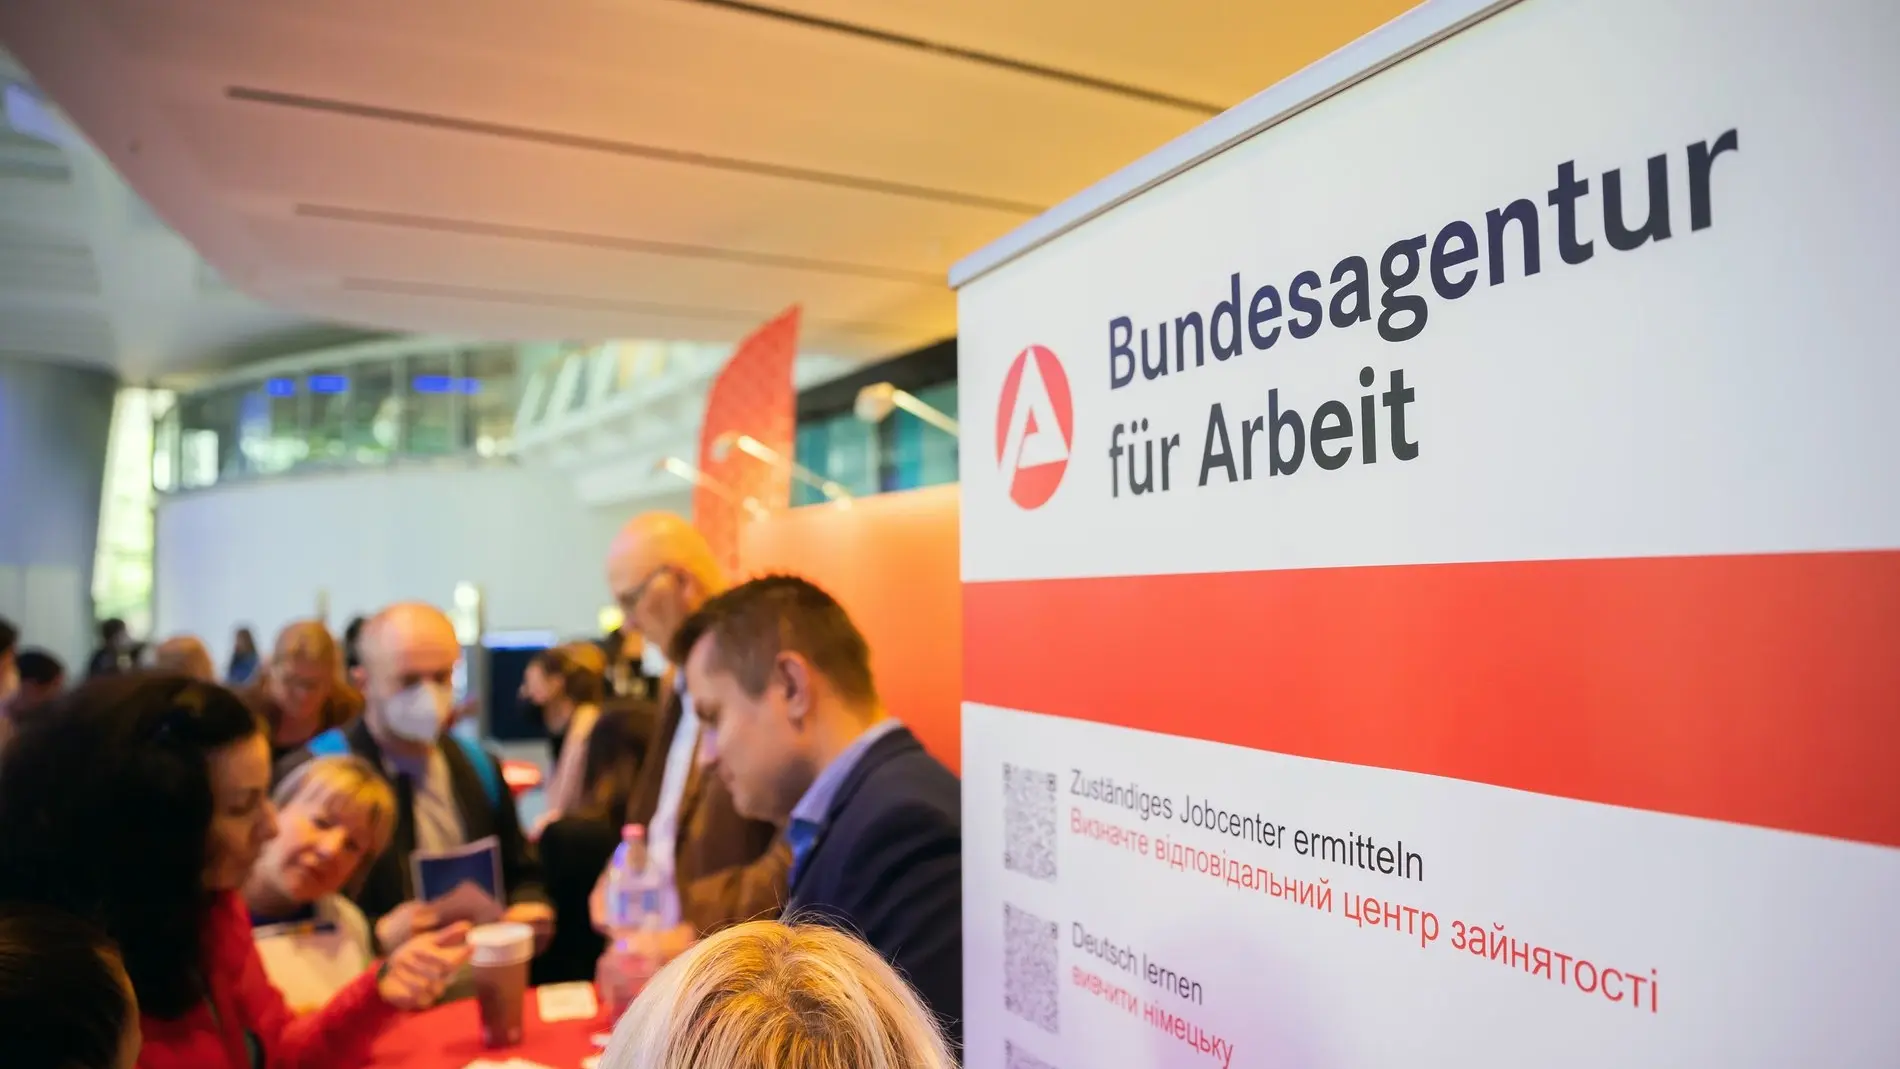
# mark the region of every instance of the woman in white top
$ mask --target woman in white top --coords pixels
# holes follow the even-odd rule
[[[357,756],[325,756],[300,765],[276,787],[273,800],[279,811],[277,836],[265,845],[243,889],[266,973],[295,1010],[318,1006],[361,973],[376,956],[371,931],[363,913],[344,895],[391,842],[397,803],[388,782],[367,762]]]
[[[546,826],[583,803],[587,741],[599,717],[606,657],[597,645],[578,641],[549,649],[536,656],[525,670],[521,694],[523,703],[537,710],[551,737],[559,740],[554,770],[546,790],[546,810],[530,829],[530,837],[535,839]]]

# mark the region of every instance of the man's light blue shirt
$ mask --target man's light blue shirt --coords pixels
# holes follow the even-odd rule
[[[880,739],[904,726],[897,718],[887,717],[870,727],[840,753],[821,771],[793,809],[786,833],[792,852],[792,865],[788,879],[795,881],[807,856],[823,828],[838,790],[869,749]]]

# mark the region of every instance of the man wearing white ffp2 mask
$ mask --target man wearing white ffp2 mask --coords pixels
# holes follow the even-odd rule
[[[451,715],[453,704],[453,692],[450,686],[430,681],[419,681],[390,697],[382,704],[381,724],[395,739],[433,746]]]
[[[390,847],[369,869],[354,899],[376,928],[377,941],[389,950],[415,935],[463,918],[443,915],[416,886],[412,859],[446,854],[493,839],[502,875],[497,897],[506,919],[531,924],[544,939],[552,934],[553,915],[542,888],[539,868],[523,836],[513,798],[501,776],[498,758],[477,743],[447,731],[453,720],[453,677],[462,652],[451,621],[431,606],[399,603],[378,614],[366,624],[359,638],[361,662],[353,673],[366,703],[361,721],[313,738],[300,757],[352,752],[382,771],[393,787],[399,804]]]

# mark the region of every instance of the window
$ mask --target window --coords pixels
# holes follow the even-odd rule
[[[347,458],[350,446],[349,375],[340,369],[310,372],[298,380],[306,395],[309,412],[307,428],[308,448],[307,456],[314,461],[341,461]]]
[[[456,424],[459,406],[459,354],[443,353],[414,356],[405,363],[410,395],[406,406],[405,452],[412,455],[437,456],[457,451],[459,434]]]
[[[880,472],[880,483],[884,490],[898,490],[958,481],[957,438],[900,409],[890,414],[878,427],[888,462]],[[917,390],[914,395],[921,401],[953,418],[957,416],[957,390],[955,381]]]
[[[800,427],[795,440],[795,454],[800,464],[837,483],[854,496],[866,496],[885,489],[880,485],[878,427],[862,422],[849,412]],[[827,500],[819,489],[794,481],[791,504],[798,505],[818,503]]]
[[[125,618],[136,634],[150,633],[154,538],[153,525],[154,485],[147,472],[157,472],[155,443],[162,428],[169,426],[175,438],[178,425],[171,392],[127,387],[116,394],[110,427],[91,591],[97,616]]]
[[[515,417],[519,399],[521,382],[517,374],[517,356],[512,349],[473,350],[465,357],[463,399],[466,409],[463,427],[461,447],[483,457],[503,456],[511,452]]]
[[[195,489],[235,478],[266,477],[313,467],[378,465],[408,457],[468,456],[489,459],[513,454],[517,412],[524,409],[522,362],[539,360],[552,371],[594,366],[565,347],[500,345],[456,349],[420,338],[410,347],[380,341],[360,350],[334,350],[286,365],[240,373],[178,398],[150,416],[149,486],[161,492]],[[587,387],[585,375],[560,371],[570,403]],[[596,377],[600,388],[612,390],[613,355],[605,348]]]
[[[900,409],[876,424],[863,422],[849,411],[801,423],[796,434],[796,455],[799,463],[844,486],[851,494],[859,496],[955,482],[959,479],[957,438]],[[957,383],[953,380],[912,391],[918,399],[954,418],[958,411]],[[821,503],[825,498],[817,489],[794,482],[792,505]]]
[[[383,361],[314,370],[302,376],[302,387],[308,394],[309,415],[307,457],[315,462],[370,464],[385,462],[401,445],[402,399],[396,388],[397,362]]]
[[[175,399],[166,391],[154,403],[153,449],[151,457],[152,473],[152,487],[159,492],[171,492],[179,487],[179,459],[180,429],[179,412]]]
[[[293,379],[275,377],[253,385],[239,396],[237,436],[243,474],[275,474],[289,470],[304,459],[308,446],[302,432],[298,392]]]
[[[182,450],[182,484],[188,487],[208,486],[241,470],[242,464],[238,436],[238,406],[244,391],[242,387],[224,387],[183,398],[180,404],[180,430]]]

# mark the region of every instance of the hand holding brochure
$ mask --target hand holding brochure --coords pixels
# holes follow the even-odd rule
[[[499,839],[494,836],[488,836],[452,850],[435,853],[416,852],[411,858],[412,874],[416,897],[434,907],[442,923],[467,920],[475,924],[489,923],[499,918],[506,895],[502,883]]]

